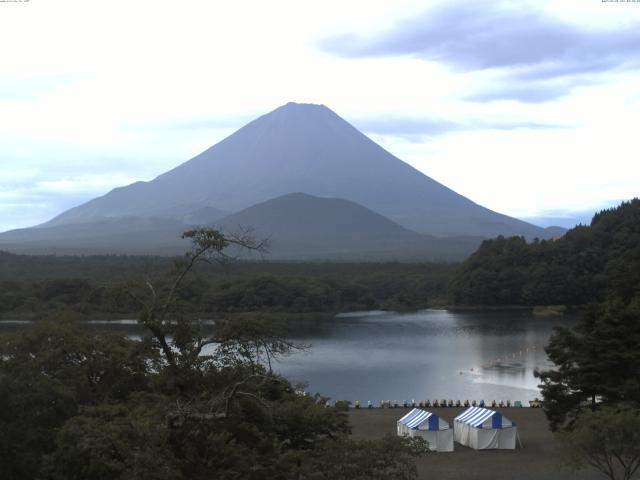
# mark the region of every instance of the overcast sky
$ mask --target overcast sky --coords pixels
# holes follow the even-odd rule
[[[640,195],[640,2],[604,2],[600,0],[518,1],[414,1],[402,0],[244,1],[222,2],[183,0],[115,0],[103,1],[25,0],[0,4],[0,231],[40,223],[68,208],[132,181],[147,180],[189,159],[254,118],[290,101],[325,104],[401,159],[476,202],[497,211],[518,217],[563,216],[604,207]]]

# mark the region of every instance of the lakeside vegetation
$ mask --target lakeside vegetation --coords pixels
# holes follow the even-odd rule
[[[230,268],[213,265],[199,265],[180,290],[180,300],[193,312],[212,318],[226,313],[254,311],[297,314],[326,313],[373,309],[404,310],[417,309],[443,305],[446,301],[448,284],[455,268],[455,264],[420,263],[414,264],[394,263],[334,263],[330,262],[300,263],[238,262]],[[96,256],[82,257],[40,257],[17,255],[1,252],[0,257],[0,319],[39,319],[60,310],[72,311],[84,318],[133,318],[139,308],[125,290],[130,286],[143,284],[147,279],[162,282],[164,273],[174,259],[162,257]]]

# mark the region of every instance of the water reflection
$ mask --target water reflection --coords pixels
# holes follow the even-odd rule
[[[412,314],[375,312],[371,315],[361,313],[351,316],[341,316],[335,323],[300,325],[295,333],[297,340],[312,344],[310,352],[288,358],[279,363],[278,370],[293,381],[306,381],[310,392],[318,391],[333,398],[376,402],[383,399],[400,400],[441,399],[530,400],[539,395],[534,370],[549,367],[544,349],[554,325],[571,324],[573,319],[539,318],[523,312],[459,313],[437,310],[429,310]]]

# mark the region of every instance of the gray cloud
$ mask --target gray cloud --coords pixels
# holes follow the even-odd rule
[[[539,103],[556,99],[569,94],[572,87],[565,82],[558,84],[552,84],[540,82],[530,82],[528,83],[501,84],[487,89],[482,89],[474,93],[467,96],[466,99],[478,102],[489,102],[497,100],[515,100],[524,103]]]
[[[505,87],[504,96],[500,96],[498,88],[492,98],[511,98],[526,101],[542,101],[558,97],[569,91],[576,81],[575,77],[612,71],[638,68],[640,64],[640,25],[629,25],[613,29],[595,29],[575,26],[525,4],[479,1],[475,2],[446,2],[419,15],[400,22],[390,30],[370,36],[349,33],[327,38],[319,46],[326,51],[342,57],[412,56],[444,64],[457,71],[472,71],[496,69],[509,81],[537,82],[534,93],[517,92]],[[571,77],[573,81],[545,87],[542,81]],[[484,95],[485,100],[492,96]]]
[[[394,135],[410,141],[420,141],[449,132],[456,131],[491,129],[499,130],[567,128],[568,126],[533,122],[522,122],[518,121],[508,122],[486,122],[464,123],[441,119],[423,117],[419,118],[406,118],[394,116],[383,116],[352,119],[348,120],[357,128],[366,133],[384,135]]]
[[[445,120],[428,118],[405,118],[394,116],[382,116],[378,117],[370,117],[354,119],[350,119],[350,123],[363,132],[384,135],[394,135],[409,138],[435,136],[449,131],[460,130],[462,125],[458,123]]]

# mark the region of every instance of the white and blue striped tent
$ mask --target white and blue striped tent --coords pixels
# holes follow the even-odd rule
[[[517,428],[515,424],[497,411],[479,407],[470,407],[454,418],[454,439],[460,444],[468,446],[477,450],[484,449],[515,449],[517,434]]]
[[[420,437],[424,438],[429,444],[429,449],[433,451],[446,452],[453,451],[453,432],[448,422],[447,422],[431,412],[415,408],[397,421],[397,433],[399,436]]]

